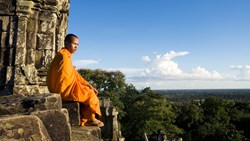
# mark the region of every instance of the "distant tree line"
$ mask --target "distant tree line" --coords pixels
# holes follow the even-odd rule
[[[152,90],[156,93],[158,93],[164,95],[167,99],[172,101],[174,102],[183,101],[198,100],[205,99],[211,96],[214,96],[219,98],[237,101],[250,101],[250,89],[199,89],[193,89],[189,90]]]
[[[122,126],[122,134],[128,141],[140,141],[145,140],[145,133],[149,137],[158,133],[163,133],[169,138],[181,137],[186,141],[239,141],[250,140],[250,101],[244,100],[245,101],[225,99],[216,95],[213,96],[209,95],[205,97],[192,97],[184,98],[179,95],[174,95],[179,98],[169,97],[156,91],[152,91],[149,87],[139,91],[131,84],[125,83],[125,75],[118,71],[113,71],[81,69],[79,73],[99,90],[100,96],[106,97],[110,98],[113,104],[119,111],[119,120]],[[152,137],[151,140],[155,140]]]

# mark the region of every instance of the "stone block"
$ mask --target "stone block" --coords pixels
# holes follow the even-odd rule
[[[55,45],[54,40],[54,34],[52,33],[47,34],[37,33],[37,50],[48,50],[53,49],[54,43]]]
[[[80,104],[79,102],[71,101],[63,101],[62,103],[62,107],[67,109],[69,113],[70,124],[73,126],[79,126],[81,122],[80,121]]]
[[[26,59],[26,64],[31,65],[35,64],[35,57],[34,53],[35,55],[35,50],[33,49],[29,49],[27,50]]]
[[[68,113],[66,109],[55,109],[51,110],[47,110],[32,112],[31,115],[35,115],[41,119],[46,128],[48,132],[48,133],[53,141],[70,141],[71,139],[71,130],[69,122]]]
[[[11,17],[7,16],[0,16],[0,19],[1,31],[7,32],[9,28],[9,23],[10,25],[9,18]]]
[[[59,3],[58,2],[58,7],[59,11],[61,11],[63,13],[67,13],[69,10],[70,5],[70,1],[66,0],[64,1],[58,1]]]
[[[46,33],[54,33],[55,31],[57,19],[57,15],[53,13],[49,12],[45,12],[47,11],[41,13],[39,18],[40,20],[39,28],[37,28],[41,31],[39,32]]]
[[[28,64],[32,62],[32,64],[34,64],[35,58],[36,44],[36,34],[33,32],[29,33],[27,33],[27,40],[29,40],[29,43],[28,41],[26,45],[27,47],[27,55],[31,60],[32,61],[28,61],[27,60]]]
[[[111,102],[109,98],[101,97],[99,97],[100,105],[101,108],[108,108],[112,106]]]
[[[40,69],[44,69],[49,67],[50,63],[51,63],[53,58],[54,58],[55,53],[53,51],[45,49],[46,50],[36,51],[36,56],[37,58],[35,62],[36,68],[38,68],[38,70]]]
[[[29,35],[30,33],[32,34],[36,33],[34,32],[37,31],[38,27],[38,22],[40,22],[36,19],[32,19],[31,17],[27,22],[27,27],[28,25],[27,32]],[[31,43],[35,44],[34,40],[35,42],[35,37],[37,36],[33,35],[35,36],[31,36],[30,35],[31,39],[33,38],[33,40],[30,40]],[[36,14],[32,17],[34,18],[34,17],[37,18],[36,15],[37,17],[37,12],[34,11],[34,14]]]
[[[45,55],[44,55],[46,59],[45,62],[44,67],[47,67],[48,68],[54,57],[56,53],[50,50],[45,50]]]
[[[8,40],[7,39],[8,36],[6,36],[10,33],[6,32],[1,32],[1,42],[0,40],[1,45],[0,43],[1,47],[6,47],[2,49],[4,49],[7,50],[8,44],[6,44]]]
[[[42,93],[40,91],[40,87],[37,85],[22,85],[18,84],[20,85],[14,85],[13,90],[13,94],[14,94],[29,95],[38,93]]]
[[[101,138],[101,129],[99,127],[93,126],[86,126],[82,127],[78,126],[80,127],[72,127],[72,141],[104,141]]]
[[[16,95],[4,96],[0,97],[0,105],[1,103],[0,111],[0,115],[13,114],[20,114],[29,113],[33,111],[42,110],[57,109],[61,109],[62,107],[61,96],[58,94],[54,94],[48,93],[50,94],[35,94],[31,96],[25,97],[21,95]]]
[[[32,85],[37,84],[37,72],[36,68],[32,65],[25,65],[27,66],[22,66],[20,67],[20,71],[21,71],[24,77],[26,77],[26,81],[27,83]]]
[[[25,64],[25,55],[23,54],[26,54],[26,49],[24,48],[25,44],[21,43],[19,43],[21,44],[17,43],[16,53],[15,64],[17,66],[21,66]]]
[[[21,84],[19,83],[18,85],[14,85],[13,90],[13,94],[17,94],[18,95],[19,94],[24,95],[28,95],[29,93],[29,89],[27,85]],[[25,77],[19,77],[19,80],[22,80],[20,79],[25,80]]]
[[[17,141],[21,140],[25,141],[27,140],[32,141],[30,140],[39,141],[51,141],[51,139],[42,121],[37,117],[33,115],[14,115],[16,116],[2,117],[0,119],[0,140],[3,141],[8,141],[6,140],[13,141]]]
[[[14,80],[12,79],[15,71],[14,72],[15,68],[16,67],[8,66],[7,66],[6,70],[7,68],[6,73],[6,84],[9,84],[9,86],[13,86],[14,84]]]
[[[22,110],[18,107],[23,107],[19,104],[21,104],[21,99],[25,98],[24,97],[20,95],[11,95],[7,96],[1,96],[0,99],[0,115],[3,115],[14,114],[22,112],[18,110]]]
[[[57,109],[61,109],[62,107],[61,96],[58,94],[49,93],[47,94],[35,94],[31,96],[27,97],[26,98],[22,100],[22,105],[26,108],[33,108],[35,110],[42,110]]]

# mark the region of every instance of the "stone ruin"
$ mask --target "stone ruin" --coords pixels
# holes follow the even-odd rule
[[[42,93],[47,92],[45,79],[48,66],[56,52],[62,48],[64,39],[67,32],[69,7],[69,0],[0,0],[0,28],[1,32],[0,37],[1,37],[0,44],[0,74],[1,78],[0,83],[0,88],[1,92],[7,95],[10,94],[25,94]]]
[[[70,104],[61,102],[60,94],[49,94],[46,84],[46,76],[48,67],[56,52],[60,50],[64,45],[64,38],[67,33],[70,2],[69,0],[0,0],[0,140],[4,140],[8,139],[15,140],[42,140],[46,141],[55,140],[78,140],[77,138],[85,137],[87,141],[91,139],[88,135],[94,135],[96,140],[123,140],[120,133],[119,125],[117,119],[117,112],[115,108],[111,106],[110,101],[106,99],[101,100],[101,108],[105,125],[102,129],[97,128],[91,129],[81,128],[77,125],[79,114],[74,115],[75,111],[79,110],[79,103]],[[61,120],[52,120],[58,118]],[[59,131],[56,133],[53,131]]]

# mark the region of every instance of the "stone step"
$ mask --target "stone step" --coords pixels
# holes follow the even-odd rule
[[[64,101],[63,99],[62,103],[62,107],[67,109],[69,114],[69,118],[71,126],[79,126],[80,124],[80,104],[79,102],[71,101]]]
[[[87,126],[83,127],[79,126],[72,126],[71,129],[71,141],[104,141],[101,138],[101,129],[99,127],[93,126]]]

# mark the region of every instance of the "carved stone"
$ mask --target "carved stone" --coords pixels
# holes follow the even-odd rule
[[[69,114],[70,124],[73,126],[79,126],[81,124],[80,117],[80,104],[79,102],[69,101],[62,101],[62,105],[64,109],[65,108],[67,109]]]
[[[69,0],[48,0],[44,1],[30,0],[0,0],[0,77],[1,75],[0,84],[0,95],[21,94],[29,95],[35,93],[49,92],[46,88],[46,74],[49,65],[56,52],[63,47],[64,38],[67,32],[69,7]]]
[[[31,138],[34,136],[38,136],[43,133],[48,135],[46,135],[46,141],[51,141],[49,140],[58,141],[71,141],[71,130],[69,121],[68,112],[66,109],[62,109],[62,105],[61,98],[59,94],[35,94],[28,96],[19,95],[1,96],[0,99],[0,139],[7,140],[15,139],[18,140],[40,140],[41,137]],[[20,135],[14,130],[22,130],[22,134]],[[30,130],[38,131],[37,135],[33,135],[34,133]],[[30,136],[25,135],[24,137],[22,136],[24,132],[28,132],[24,134],[31,134]],[[5,124],[11,125],[11,128],[4,126],[8,126]],[[32,120],[26,122],[22,120]],[[33,115],[31,116],[23,116],[25,115]],[[14,134],[10,136],[9,134]],[[22,124],[26,123],[27,125]],[[14,121],[19,120],[21,121]]]
[[[0,140],[3,141],[8,141],[8,140],[12,141],[23,140],[23,141],[28,140],[50,141],[51,141],[51,139],[42,121],[37,117],[33,115],[14,115],[16,116],[12,116],[4,117],[0,118],[0,133],[1,131]]]
[[[0,106],[1,104],[0,111],[0,115],[23,114],[25,114],[33,111],[44,110],[56,109],[60,109],[62,108],[62,104],[60,95],[58,94],[35,94],[28,97],[27,97],[20,95],[1,96],[0,99]]]
[[[65,109],[54,109],[52,110],[47,110],[32,112],[31,115],[35,115],[41,119],[44,124],[46,128],[48,133],[53,141],[70,141],[71,139],[71,130],[69,122],[68,113],[69,112]]]
[[[101,128],[102,134],[102,138],[105,139],[115,141],[121,141],[125,140],[122,136],[121,134],[120,127],[118,119],[118,112],[116,108],[112,106],[110,99],[104,98],[100,98],[100,103],[102,115],[101,120],[102,121],[105,123],[105,126]]]

